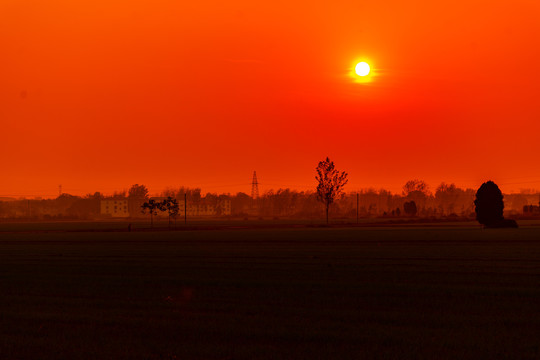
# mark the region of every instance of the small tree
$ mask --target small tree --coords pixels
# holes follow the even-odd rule
[[[417,207],[415,202],[413,201],[409,201],[411,202],[405,202],[403,206],[404,210],[404,213],[410,216],[415,216],[417,212]]]
[[[179,212],[179,205],[176,199],[170,196],[162,202],[163,207],[168,213],[168,218],[169,228],[171,225],[171,218],[174,217],[175,219]]]
[[[320,161],[316,169],[317,174],[315,178],[318,182],[317,191],[317,199],[325,204],[326,216],[327,225],[329,222],[329,207],[342,192],[344,187],[348,183],[347,173],[343,171],[341,172],[335,169],[334,163],[327,157],[324,161]]]
[[[153,216],[157,215],[159,210],[160,211],[164,211],[163,203],[161,202],[157,202],[153,199],[148,200],[150,201],[144,203],[141,205],[142,213],[145,214],[148,212],[150,214],[151,222],[151,227],[153,227]]]

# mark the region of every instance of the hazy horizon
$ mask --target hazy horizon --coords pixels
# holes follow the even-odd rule
[[[129,185],[116,188],[93,188],[83,189],[62,185],[61,190],[62,194],[66,194],[83,197],[98,192],[104,196],[112,196],[124,192],[128,192],[130,187],[135,184],[145,185],[149,191],[149,195],[158,197],[168,190],[178,190],[179,188],[200,189],[203,196],[208,193],[215,194],[229,194],[234,195],[238,193],[244,193],[250,196],[252,184],[248,182],[234,186],[206,186],[202,184],[190,186],[182,184],[165,186],[161,188],[152,187],[142,182],[133,182]],[[35,198],[52,199],[58,197],[60,193],[60,189],[58,185],[49,192],[4,193],[0,192],[0,198]],[[287,189],[300,192],[307,191],[312,192],[316,192],[316,183],[300,187],[294,187],[276,184],[271,185],[261,181],[259,176],[258,190],[261,195],[269,191],[276,191],[280,189]],[[354,187],[347,184],[344,191],[347,194],[359,192],[364,192],[373,190],[377,192],[381,190],[389,191],[393,195],[402,195],[404,182],[401,187],[393,188],[389,188],[382,186],[376,186]],[[496,181],[495,182],[500,188],[503,194],[535,194],[540,193],[540,189],[530,188],[521,188],[517,190],[507,190],[510,188]],[[453,184],[458,188],[464,190],[471,189],[476,191],[481,183],[474,187],[463,186],[453,183],[442,181],[436,184],[428,184],[428,193],[435,194],[437,187],[443,183],[448,185]]]
[[[539,48],[540,29],[537,25],[540,3],[534,1],[453,3],[387,1],[366,3],[345,1],[335,3],[291,2],[256,3],[240,0],[225,3],[212,1],[186,3],[165,0],[149,3],[53,0],[46,3],[33,0],[3,2],[0,6],[0,44],[3,49],[0,90],[0,117],[4,135],[0,151],[4,171],[0,181],[0,194],[57,195],[60,183],[69,194],[121,190],[136,182],[158,191],[177,183],[218,193],[221,188],[249,192],[253,169],[260,175],[261,189],[285,187],[301,190],[314,187],[314,167],[328,155],[339,169],[349,172],[348,191],[367,187],[384,188],[397,193],[407,180],[418,178],[435,187],[442,181],[473,189],[491,178],[507,193],[540,186],[540,168],[536,167],[537,154],[532,150],[540,125],[536,96],[540,89]],[[362,83],[349,74],[357,61],[369,61],[372,70],[370,81]]]

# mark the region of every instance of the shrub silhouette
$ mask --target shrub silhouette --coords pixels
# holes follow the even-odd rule
[[[485,225],[489,225],[503,220],[503,212],[504,206],[502,193],[496,184],[492,181],[488,181],[481,185],[476,194],[475,207],[476,217],[479,223]]]
[[[410,216],[415,216],[417,212],[417,207],[415,202],[413,201],[409,201],[411,202],[405,202],[403,206],[405,214],[409,215]]]
[[[479,223],[489,228],[512,227],[517,227],[517,223],[513,220],[505,220],[503,216],[504,203],[502,193],[497,185],[492,181],[487,181],[481,185],[476,194],[476,198],[474,202],[475,206],[476,218]]]

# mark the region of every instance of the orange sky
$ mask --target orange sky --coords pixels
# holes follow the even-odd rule
[[[249,191],[252,172],[257,169],[262,190],[287,186],[303,190],[315,187],[314,168],[327,154],[339,168],[349,172],[348,191],[370,186],[398,191],[409,178],[422,178],[434,188],[442,181],[475,188],[488,178],[500,183],[503,192],[540,187],[538,156],[540,73],[540,2],[533,0],[497,1],[220,1],[2,0],[0,6],[0,121],[2,125],[0,195],[56,195],[60,183],[66,193],[83,194],[92,191],[112,192],[143,182],[155,193],[168,186],[200,186],[205,192]],[[348,75],[354,63],[367,58],[375,75],[370,83],[357,83]]]

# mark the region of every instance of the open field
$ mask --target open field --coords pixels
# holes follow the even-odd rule
[[[475,224],[444,224],[439,226],[367,227],[244,229],[225,228],[202,231],[110,231],[83,231],[81,225],[57,225],[21,232],[19,225],[0,224],[0,359],[273,359],[364,358],[374,359],[433,358],[540,358],[540,229],[534,221],[526,224],[519,229],[483,230]]]

